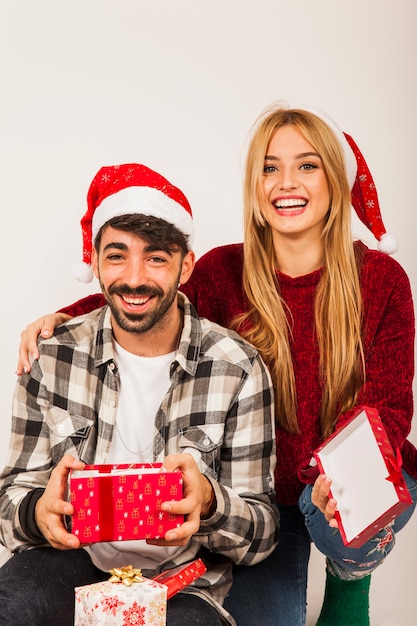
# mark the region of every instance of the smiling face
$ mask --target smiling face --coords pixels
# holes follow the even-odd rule
[[[283,238],[315,240],[319,241],[326,221],[330,205],[330,191],[321,157],[295,126],[286,124],[275,132],[268,146],[265,158],[262,183],[263,195],[263,215],[272,230],[275,245]]]
[[[175,338],[178,328],[178,310],[176,298],[179,283],[185,283],[191,274],[194,263],[194,254],[190,251],[184,257],[179,249],[165,247],[161,249],[133,233],[106,226],[101,235],[99,250],[93,250],[92,265],[96,276],[99,280],[105,298],[111,309],[113,321],[113,329],[117,340],[123,345],[123,338],[127,333],[139,335],[141,339],[152,333],[166,333],[169,342],[173,334]]]

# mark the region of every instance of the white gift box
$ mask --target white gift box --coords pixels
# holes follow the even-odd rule
[[[167,587],[153,580],[144,578],[142,582],[136,582],[127,587],[122,583],[116,583],[108,581],[83,586],[75,588],[75,615],[74,626],[166,626],[166,618]]]
[[[413,502],[401,472],[401,459],[399,453],[395,454],[390,443],[377,410],[369,407],[360,407],[351,420],[338,431],[329,437],[314,453],[320,472],[332,480],[331,495],[337,502],[337,510],[335,515],[344,545],[351,547],[360,547],[381,529],[387,526]]]

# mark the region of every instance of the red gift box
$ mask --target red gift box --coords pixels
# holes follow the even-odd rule
[[[182,475],[180,471],[171,472],[161,471],[162,464],[87,465],[84,469],[70,472],[70,500],[74,507],[71,530],[83,543],[159,538],[163,537],[167,531],[180,526],[184,520],[183,515],[175,515],[161,510],[161,504],[165,501],[180,500],[183,496]]]
[[[337,510],[335,515],[344,545],[354,548],[360,547],[370,539],[381,529],[392,523],[395,518],[413,503],[401,471],[401,457],[399,452],[395,455],[377,410],[366,406],[359,408],[352,418],[343,427],[328,438],[314,453],[320,472],[327,475],[332,481],[331,495],[337,502]]]
[[[159,583],[168,586],[167,596],[168,600],[185,587],[204,574],[207,570],[202,560],[198,559],[184,565],[169,569],[152,578]]]

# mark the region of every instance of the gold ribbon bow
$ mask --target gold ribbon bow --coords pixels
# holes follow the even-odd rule
[[[114,568],[109,571],[111,575],[109,581],[115,583],[121,583],[129,587],[134,583],[144,582],[141,569],[134,569],[131,565],[118,568]]]

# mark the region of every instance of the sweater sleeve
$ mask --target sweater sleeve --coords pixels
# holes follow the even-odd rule
[[[413,412],[413,395],[415,320],[411,289],[408,277],[399,264],[393,259],[375,251],[370,255],[370,260],[365,261],[361,276],[363,293],[364,313],[363,330],[366,374],[365,382],[358,396],[358,404],[377,408],[392,446],[396,449],[402,449],[410,431]],[[351,410],[339,418],[338,427],[342,425],[351,417]]]
[[[231,244],[212,249],[201,257],[196,264],[192,276],[186,284],[182,285],[181,289],[194,305],[200,317],[206,318],[230,329],[233,318],[249,307],[244,295],[242,282],[243,260],[243,249],[242,244]]]
[[[97,293],[85,297],[79,300],[74,303],[60,309],[58,311],[74,317],[88,313],[92,311],[105,305],[106,303],[104,297],[101,293]]]

